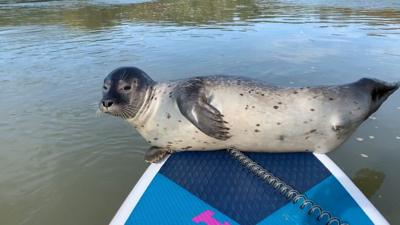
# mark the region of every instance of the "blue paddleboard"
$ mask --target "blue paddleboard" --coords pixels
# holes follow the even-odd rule
[[[327,223],[326,218],[317,219],[318,215],[309,215],[306,207],[302,209],[296,204],[287,199],[271,186],[253,174],[225,151],[211,151],[209,152],[187,152],[175,153],[161,163],[151,164],[129,195],[111,222],[112,225],[197,225],[306,225],[320,225]],[[377,224],[382,225],[389,224],[379,212],[350,180],[326,155],[307,153],[244,153],[250,158],[282,180],[305,195],[324,209],[348,224],[362,225]],[[330,224],[337,225],[336,221]]]

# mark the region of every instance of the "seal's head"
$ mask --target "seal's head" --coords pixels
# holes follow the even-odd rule
[[[134,118],[141,106],[144,104],[147,92],[152,89],[155,82],[143,71],[135,67],[120,67],[111,72],[104,80],[103,91],[103,97],[99,105],[99,108],[102,112],[126,119]]]

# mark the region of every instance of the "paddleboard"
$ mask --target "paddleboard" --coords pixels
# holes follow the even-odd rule
[[[221,225],[310,225],[328,224],[325,217],[317,221],[318,213],[309,215],[307,207],[301,209],[298,204],[294,204],[270,185],[252,173],[226,151],[212,151],[208,152],[185,152],[175,153],[160,163],[151,164],[125,200],[110,224],[117,225]],[[327,211],[333,216],[348,224],[365,225],[375,224],[382,225],[389,224],[379,212],[337,165],[324,154],[302,153],[244,153],[250,158]],[[332,225],[338,224],[335,220]]]

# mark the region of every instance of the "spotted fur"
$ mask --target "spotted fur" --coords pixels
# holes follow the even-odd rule
[[[313,151],[323,153],[333,150],[346,140],[351,134],[395,89],[385,88],[393,91],[377,97],[373,97],[371,85],[365,85],[365,79],[351,84],[335,86],[324,86],[301,88],[291,88],[271,86],[258,81],[243,78],[224,76],[210,76],[157,84],[154,88],[159,100],[154,101],[147,112],[129,121],[137,126],[139,132],[147,139],[152,141],[152,145],[177,150],[215,150],[233,146],[243,151],[278,152],[305,151]],[[157,123],[166,128],[165,130],[157,128]],[[382,84],[372,80],[368,82],[376,82],[376,87]],[[152,140],[154,136],[158,136],[158,140]],[[164,115],[170,115],[167,119]],[[143,123],[144,127],[138,126]]]
[[[302,87],[298,88],[280,87],[269,85],[262,82],[245,78],[228,76],[216,76],[198,77],[175,81],[160,83],[153,82],[144,72],[131,67],[126,74],[127,69],[120,69],[108,76],[104,82],[118,82],[119,79],[134,80],[133,87],[147,87],[145,88],[135,88],[136,92],[125,95],[126,100],[120,101],[116,96],[120,94],[111,84],[111,90],[103,93],[103,99],[109,96],[114,97],[116,104],[114,110],[108,109],[109,113],[117,116],[122,114],[118,110],[123,109],[128,104],[135,105],[135,110],[131,117],[125,119],[134,126],[152,147],[146,154],[146,161],[158,161],[169,152],[178,151],[198,150],[202,151],[224,149],[228,147],[234,147],[242,151],[275,152],[308,151],[323,153],[333,150],[345,141],[363,121],[379,108],[384,101],[399,87],[399,83],[391,84],[376,80],[365,78],[353,83],[334,86]],[[126,102],[122,106],[118,102]]]

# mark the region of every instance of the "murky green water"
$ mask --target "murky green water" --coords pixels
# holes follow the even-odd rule
[[[364,76],[375,77],[390,81],[400,80],[400,2],[396,0],[378,1],[350,1],[286,0],[279,1],[235,0],[209,0],[179,1],[165,0],[146,2],[124,0],[16,1],[0,0],[0,224],[107,224],[125,197],[147,166],[143,161],[143,152],[149,147],[134,130],[120,120],[109,117],[96,118],[95,113],[101,90],[102,80],[107,73],[118,66],[134,65],[146,70],[156,81],[219,73],[248,76],[281,85],[306,85],[350,82]],[[330,155],[358,185],[391,223],[400,225],[400,198],[397,192],[400,188],[399,162],[400,156],[400,92],[398,92],[339,149]]]

